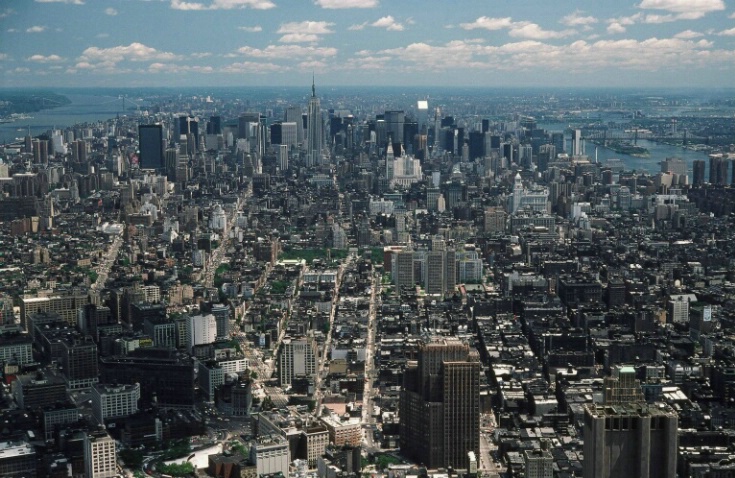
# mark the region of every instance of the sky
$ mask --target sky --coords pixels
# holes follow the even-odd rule
[[[663,87],[735,87],[735,0],[233,0],[0,0],[0,87],[199,86],[309,86],[314,73],[318,85],[456,86]]]

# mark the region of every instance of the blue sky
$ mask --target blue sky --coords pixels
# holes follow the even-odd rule
[[[312,71],[322,85],[599,86],[658,86],[735,87],[735,1],[723,0],[271,0],[1,0],[0,5],[0,86],[285,86],[310,84]]]

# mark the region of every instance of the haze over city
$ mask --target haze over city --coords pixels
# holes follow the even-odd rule
[[[731,87],[735,64],[735,5],[721,0],[642,0],[635,2],[460,1],[450,4],[441,1],[351,0],[240,0],[162,1],[8,0],[0,5],[0,86],[252,86],[256,85],[285,86],[308,85],[313,71],[322,85],[534,86]]]

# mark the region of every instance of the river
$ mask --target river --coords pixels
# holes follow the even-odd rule
[[[683,159],[687,164],[689,181],[692,182],[693,161],[698,159],[707,161],[708,157],[706,153],[691,150],[647,140],[638,140],[637,145],[648,149],[651,157],[641,158],[616,152],[605,147],[597,146],[590,142],[586,142],[586,154],[594,161],[596,147],[598,161],[602,163],[609,159],[621,159],[625,165],[626,170],[644,171],[654,175],[661,171],[660,163],[667,158],[674,157]],[[543,128],[550,132],[561,132],[565,129],[563,125],[555,123],[539,124],[539,128]],[[569,148],[570,136],[567,132],[565,139]],[[708,167],[705,167],[705,179],[709,174]]]
[[[19,120],[11,123],[0,123],[0,144],[14,142],[17,138],[21,138],[28,134],[29,127],[31,136],[36,136],[54,128],[63,129],[81,123],[89,123],[107,120],[123,113],[123,100],[116,96],[81,94],[71,94],[63,92],[58,92],[71,100],[71,104],[64,106],[29,113],[30,119]],[[126,109],[129,108],[130,103],[126,103]]]

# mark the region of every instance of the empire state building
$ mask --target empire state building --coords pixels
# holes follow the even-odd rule
[[[323,145],[322,119],[320,105],[320,101],[315,92],[315,85],[313,80],[312,85],[312,96],[309,101],[307,117],[307,156],[306,161],[308,166],[318,165],[321,160],[321,153]]]

